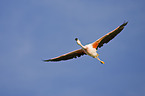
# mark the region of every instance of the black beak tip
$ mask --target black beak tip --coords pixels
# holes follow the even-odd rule
[[[79,38],[75,38],[76,42],[78,39]]]

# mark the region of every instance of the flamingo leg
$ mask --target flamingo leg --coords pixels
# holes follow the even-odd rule
[[[101,61],[98,56],[100,55],[98,53],[95,58],[99,60],[101,64],[105,64],[104,61]]]

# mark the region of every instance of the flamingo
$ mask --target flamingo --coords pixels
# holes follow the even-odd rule
[[[101,48],[104,44],[109,42],[111,40],[118,34],[122,31],[127,24],[129,22],[124,22],[123,24],[117,27],[117,28],[110,32],[105,35],[94,42],[86,45],[84,45],[86,46],[82,45],[81,41],[77,38],[75,38],[75,39],[77,43],[81,48],[81,49],[76,50],[60,56],[46,60],[42,60],[45,62],[53,61],[57,61],[66,60],[79,57],[83,55],[88,55],[99,60],[101,64],[105,64],[104,61],[100,60],[98,56],[100,55],[97,53],[98,48]]]

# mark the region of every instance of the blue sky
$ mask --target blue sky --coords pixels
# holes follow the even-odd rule
[[[1,43],[0,52],[0,95],[3,96],[145,96],[145,51],[144,37],[145,35],[144,29],[145,25],[145,16],[144,9],[145,11],[144,0],[108,0],[110,1],[102,0],[0,0],[0,45]],[[99,61],[88,56],[84,56],[76,59],[54,63],[45,63],[40,60],[47,59],[81,48],[76,43],[74,39],[77,37],[81,40],[84,45],[90,43],[99,38],[123,23],[125,21],[129,21],[128,25],[125,28],[116,38],[98,50],[99,56],[106,64],[101,65]]]

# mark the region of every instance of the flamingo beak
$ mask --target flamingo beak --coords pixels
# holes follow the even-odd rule
[[[78,39],[79,38],[75,38],[76,42]]]

